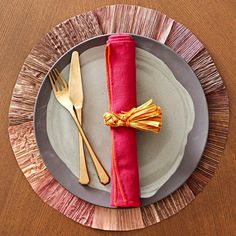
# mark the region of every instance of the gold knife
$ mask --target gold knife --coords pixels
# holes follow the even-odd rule
[[[79,121],[80,125],[81,125],[82,118],[83,96],[83,91],[81,74],[80,67],[79,56],[78,52],[74,51],[72,54],[70,69],[69,80],[69,95],[75,109],[77,117]],[[80,166],[80,171],[79,182],[84,185],[88,184],[89,183],[89,179],[87,167],[84,152],[82,138],[79,134]],[[90,155],[97,173],[100,182],[104,185],[108,184],[110,182],[110,178],[106,171],[92,150],[89,150]],[[86,145],[89,146],[91,145]]]
[[[80,68],[79,55],[77,51],[74,51],[72,54],[70,67],[69,80],[69,95],[75,109],[77,117],[81,125],[82,125],[82,117],[83,97],[83,90],[81,74]],[[81,135],[79,133],[79,155],[80,153],[79,166],[80,171],[79,174],[79,182],[83,185],[87,185],[90,181],[88,173],[87,166],[84,153],[83,142]]]

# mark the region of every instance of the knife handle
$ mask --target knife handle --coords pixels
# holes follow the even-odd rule
[[[94,165],[96,171],[100,182],[101,183],[104,185],[108,184],[110,182],[110,178],[106,171],[98,159],[91,146],[82,128],[80,123],[77,118],[75,114],[75,112],[71,111],[70,112],[76,124],[81,135],[89,153]]]
[[[79,183],[83,185],[88,185],[90,180],[89,178],[87,166],[84,152],[83,141],[82,137],[79,132],[78,136],[79,142],[79,156],[80,154],[79,163],[79,170],[80,168],[79,177]],[[82,123],[82,113],[81,109],[76,109],[76,114],[78,119],[80,123],[81,125]]]

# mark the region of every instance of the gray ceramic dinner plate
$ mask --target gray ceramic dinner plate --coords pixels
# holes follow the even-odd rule
[[[137,90],[138,102],[151,96],[162,103],[164,111],[164,122],[162,130],[159,136],[147,135],[142,132],[138,133],[138,142],[139,162],[142,166],[140,171],[142,176],[141,182],[148,185],[140,188],[147,190],[140,202],[142,206],[153,203],[167,196],[181,186],[189,177],[196,167],[201,157],[206,143],[208,132],[208,110],[205,96],[199,81],[186,62],[168,47],[154,40],[139,36],[133,35],[137,48]],[[76,129],[70,117],[56,101],[51,92],[51,87],[46,75],[38,95],[35,108],[34,120],[36,139],[42,157],[48,169],[57,181],[69,191],[80,198],[97,205],[109,207],[110,195],[106,188],[96,189],[96,182],[93,187],[79,185],[75,165],[77,158],[76,148]],[[81,54],[83,82],[85,95],[84,118],[83,127],[96,151],[108,172],[109,168],[110,148],[108,128],[104,127],[99,120],[107,106],[104,66],[101,62],[103,47],[107,42],[108,34],[90,39],[79,44],[70,50],[58,60],[52,68],[57,67],[66,77],[72,51],[76,50]],[[173,114],[169,111],[174,109],[176,101],[173,90],[168,86],[168,75],[173,77],[183,88],[180,94],[183,103],[190,99],[193,108],[195,117],[192,129],[186,133],[180,132],[178,137],[178,129],[171,128],[172,132],[168,131],[171,126],[165,123],[171,123],[183,128],[192,109],[176,109]],[[168,136],[175,136],[176,144],[183,133],[187,137],[182,148],[182,152],[177,150],[178,157],[166,160],[164,156],[169,154],[160,151],[164,141]],[[163,67],[159,77],[157,67]],[[154,177],[158,178],[156,182],[152,183]],[[166,119],[167,113],[172,119]],[[164,149],[168,149],[167,141]],[[170,150],[175,148],[172,143]],[[157,164],[156,170],[152,163]],[[160,88],[168,90],[163,92]],[[93,72],[97,70],[97,76]],[[146,75],[146,81],[142,78]],[[167,111],[165,115],[165,103]],[[150,174],[144,175],[150,170]],[[92,113],[91,108],[96,112]],[[161,73],[163,78],[161,83]],[[165,100],[169,100],[169,104]]]

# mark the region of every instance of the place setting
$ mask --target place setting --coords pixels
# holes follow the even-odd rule
[[[136,6],[115,5],[101,8],[69,19],[55,27],[42,39],[27,58],[20,74],[13,95],[9,115],[10,122],[9,135],[13,150],[19,165],[35,192],[48,204],[68,217],[86,226],[106,230],[129,230],[142,228],[159,222],[175,214],[189,204],[204,187],[214,174],[227,134],[228,97],[221,77],[215,76],[218,72],[205,48],[189,30],[160,12]],[[149,15],[160,15],[156,20],[159,28],[147,33],[137,18],[148,21],[140,16]],[[133,18],[136,28],[127,28],[123,25],[128,15]],[[114,21],[107,20],[112,8]],[[124,14],[124,18],[118,18],[120,11]],[[87,33],[79,35],[82,28]],[[182,35],[176,33],[182,28]],[[75,31],[70,31],[72,24]],[[163,24],[157,22],[162,20]]]

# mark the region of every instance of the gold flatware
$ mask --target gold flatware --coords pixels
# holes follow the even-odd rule
[[[83,91],[81,74],[80,67],[79,55],[77,51],[74,51],[72,54],[70,67],[69,78],[69,96],[72,103],[75,109],[76,114],[79,121],[82,127],[82,117],[83,97]],[[79,132],[79,152],[80,156],[79,161],[79,170],[80,168],[79,177],[79,181],[82,185],[86,185],[90,182],[85,158],[83,144],[82,138]]]
[[[69,94],[69,89],[67,83],[60,74],[57,69],[53,69],[49,74],[49,79],[55,96],[57,100],[62,106],[68,110],[75,122],[81,135],[94,164],[98,177],[101,183],[105,185],[109,183],[110,182],[110,178],[101,164],[93,150],[84,132],[78,120],[74,111],[73,105],[70,99]]]

